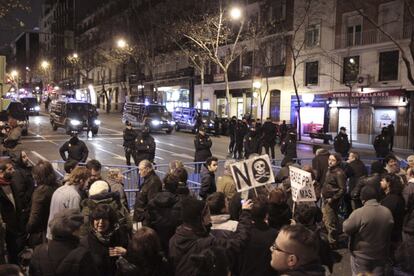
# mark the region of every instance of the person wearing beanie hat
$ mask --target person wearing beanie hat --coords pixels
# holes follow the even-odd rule
[[[97,180],[90,186],[89,191],[89,197],[94,196],[99,194],[104,193],[110,192],[110,188],[109,184],[105,181],[101,180]]]
[[[49,241],[36,247],[33,254],[30,265],[30,275],[36,276],[47,275],[77,275],[81,276],[94,275],[99,275],[96,267],[94,264],[90,251],[79,245],[79,231],[83,221],[83,217],[77,209],[66,209],[57,213],[50,222],[52,237]]]
[[[211,224],[210,212],[207,204],[203,201],[198,200],[192,197],[187,197],[182,200],[182,214],[183,224],[178,227],[174,235],[170,240],[169,245],[169,254],[175,269],[175,275],[196,275],[197,269],[196,265],[191,260],[190,256],[201,253],[204,249],[220,246],[226,248],[231,261],[235,261],[242,248],[246,243],[248,239],[252,222],[250,211],[252,207],[252,203],[249,199],[243,204],[238,226],[236,231],[230,238],[218,238],[209,234],[209,228]]]
[[[368,271],[375,275],[385,275],[385,265],[389,259],[390,238],[394,223],[392,214],[388,208],[380,205],[376,199],[376,190],[370,186],[362,187],[361,196],[360,196],[364,206],[353,211],[347,220],[343,221],[343,230],[350,238],[350,242],[349,247],[351,255],[351,268],[353,276]]]

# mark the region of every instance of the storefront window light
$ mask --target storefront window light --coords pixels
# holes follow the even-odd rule
[[[312,103],[314,100],[314,94],[303,94],[302,97],[302,101],[306,104]]]

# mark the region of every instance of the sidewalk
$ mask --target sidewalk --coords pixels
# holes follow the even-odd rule
[[[351,150],[355,150],[362,154],[363,155],[371,155],[375,156],[375,151],[372,145],[364,144],[356,142],[354,142],[353,141]],[[302,141],[298,141],[298,144],[311,145],[309,146],[318,145],[329,150],[333,149],[333,145],[332,143],[328,145],[327,144],[323,144],[323,141],[318,139],[312,139],[308,137],[302,137]],[[393,152],[398,158],[405,159],[410,155],[414,154],[414,151],[406,149],[394,148]]]

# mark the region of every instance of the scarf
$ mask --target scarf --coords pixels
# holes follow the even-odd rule
[[[113,230],[107,233],[103,233],[97,232],[92,226],[92,232],[97,239],[103,244],[105,245],[109,245],[111,239],[114,234],[119,228],[119,224],[115,224]]]
[[[0,186],[7,186],[11,184],[11,181],[9,181],[3,178],[0,178]]]

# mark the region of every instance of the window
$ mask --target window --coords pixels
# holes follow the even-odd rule
[[[361,45],[362,39],[362,26],[360,25],[355,25],[353,26],[348,26],[347,29],[346,37],[347,45],[345,46],[350,46]]]
[[[343,42],[343,46],[347,47],[352,46],[361,45],[362,43],[362,27],[363,19],[361,15],[354,11],[349,13],[343,14],[342,23],[343,21],[343,30],[342,30],[344,37]]]
[[[309,25],[306,31],[306,40],[305,42],[307,47],[314,47],[319,45],[320,41],[320,24],[316,24],[312,25]]]
[[[349,57],[345,57],[343,60],[343,74],[342,79],[344,84],[346,84],[350,82],[355,82],[359,73],[359,64],[360,64],[359,60],[359,56],[353,56]]]
[[[286,19],[286,0],[273,0],[269,9],[269,21],[271,22],[275,21],[277,22],[282,21]]]
[[[306,81],[305,85],[307,86],[310,85],[317,85],[318,83],[318,61],[313,61],[315,62],[306,62],[305,67],[306,65],[306,73],[305,77]]]
[[[379,81],[383,81],[396,80],[398,79],[399,55],[399,52],[398,50],[396,51],[389,51],[380,53],[379,68]]]

